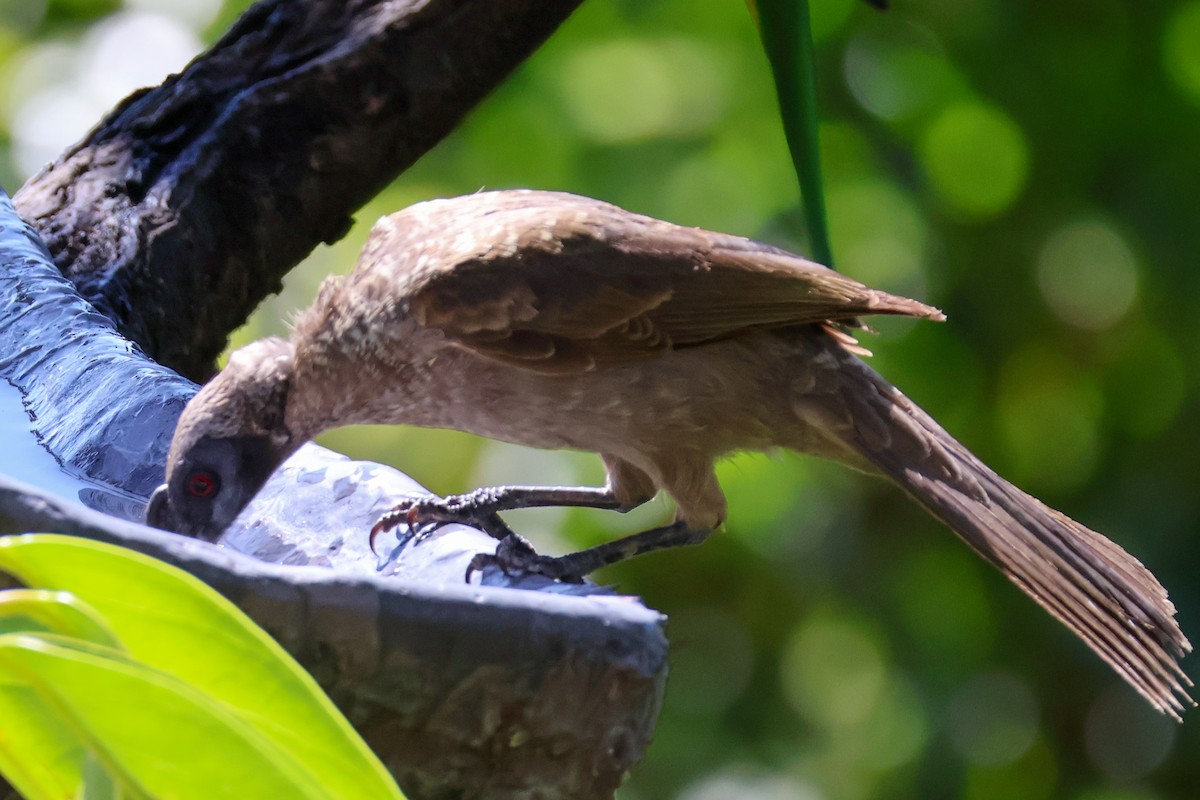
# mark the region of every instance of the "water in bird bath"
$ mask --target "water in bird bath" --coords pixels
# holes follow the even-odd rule
[[[6,381],[0,380],[0,473],[42,489],[69,501],[125,519],[140,521],[144,500],[76,475],[64,468],[53,455],[40,444],[30,424],[31,420],[20,392]]]

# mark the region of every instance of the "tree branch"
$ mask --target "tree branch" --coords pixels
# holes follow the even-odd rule
[[[581,0],[261,0],[212,48],[160,86],[130,96],[79,143],[24,186],[14,199],[19,212],[42,234],[57,264],[91,303],[156,360],[198,381],[208,377],[228,335],[268,293],[279,290],[281,277],[319,243],[339,240],[351,223],[351,214],[457,125],[466,113],[548,37]]]

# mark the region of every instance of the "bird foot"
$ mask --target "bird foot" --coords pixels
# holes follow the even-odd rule
[[[456,523],[478,528],[501,541],[513,533],[496,513],[485,490],[466,494],[443,497],[428,495],[415,496],[399,503],[380,517],[369,533],[369,543],[372,553],[377,555],[376,542],[379,535],[402,524],[406,525],[411,535],[408,544],[418,544],[445,525]]]
[[[523,537],[513,533],[500,540],[494,554],[482,553],[475,555],[466,570],[466,582],[470,583],[472,575],[489,567],[496,567],[507,576],[512,577],[523,575],[534,574],[568,583],[583,583],[583,574],[576,573],[565,559],[540,555],[534,549]]]
[[[514,533],[501,540],[494,555],[481,554],[474,557],[467,571],[468,583],[472,573],[489,566],[498,566],[506,575],[535,574],[563,582],[580,583],[584,577],[602,568],[646,552],[700,543],[711,533],[711,529],[694,530],[681,520],[668,525],[656,528],[565,555],[555,557],[541,556],[523,539]]]

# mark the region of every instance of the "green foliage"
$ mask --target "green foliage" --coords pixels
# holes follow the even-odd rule
[[[810,0],[821,157],[831,242],[841,272],[937,304],[950,316],[944,325],[879,319],[872,363],[1003,474],[1044,500],[1113,537],[1152,568],[1172,592],[1185,632],[1200,637],[1199,550],[1200,357],[1199,254],[1200,2],[1196,0],[1017,3],[994,0],[897,0],[882,14],[858,0]],[[892,487],[811,459],[738,456],[720,468],[731,506],[728,528],[698,549],[646,557],[601,576],[671,615],[674,672],[654,742],[622,792],[623,800],[970,798],[1064,798],[1068,800],[1191,800],[1200,784],[1200,727],[1194,718],[1178,727],[1151,712],[1081,646]],[[795,235],[802,214],[770,67],[752,17],[738,0],[588,0],[566,25],[451,137],[366,207],[346,240],[313,253],[234,341],[286,332],[286,319],[310,302],[323,275],[349,270],[373,219],[419,199],[515,186],[576,191],[670,220],[749,235],[806,253],[814,249]],[[394,463],[439,493],[495,482],[598,482],[600,470],[591,457],[526,451],[457,434],[403,429],[349,429],[325,441],[355,456]],[[0,184],[20,184],[11,129],[29,124],[35,89],[83,80],[55,59],[66,49],[84,60],[91,21],[68,28],[61,17],[0,31]],[[566,550],[667,518],[670,508],[660,502],[631,516],[533,511],[512,520],[546,550]],[[841,697],[841,677],[866,695],[842,715],[821,705],[822,692]],[[232,0],[203,29],[209,42],[245,2]],[[844,652],[820,659],[820,642],[842,643],[866,662],[846,665]],[[76,137],[100,114],[82,114]],[[88,62],[92,77],[112,69]]]
[[[63,536],[29,535],[0,538],[0,570],[31,588],[0,590],[0,773],[29,800],[72,796],[82,788],[88,795],[137,798],[403,798],[387,772],[313,680],[279,645],[229,602],[190,575],[150,558],[108,545]]]

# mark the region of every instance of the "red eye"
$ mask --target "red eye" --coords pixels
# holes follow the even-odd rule
[[[196,471],[189,476],[186,483],[186,489],[189,494],[195,497],[202,498],[208,498],[214,496],[217,492],[220,486],[218,478],[212,473],[207,471]]]

